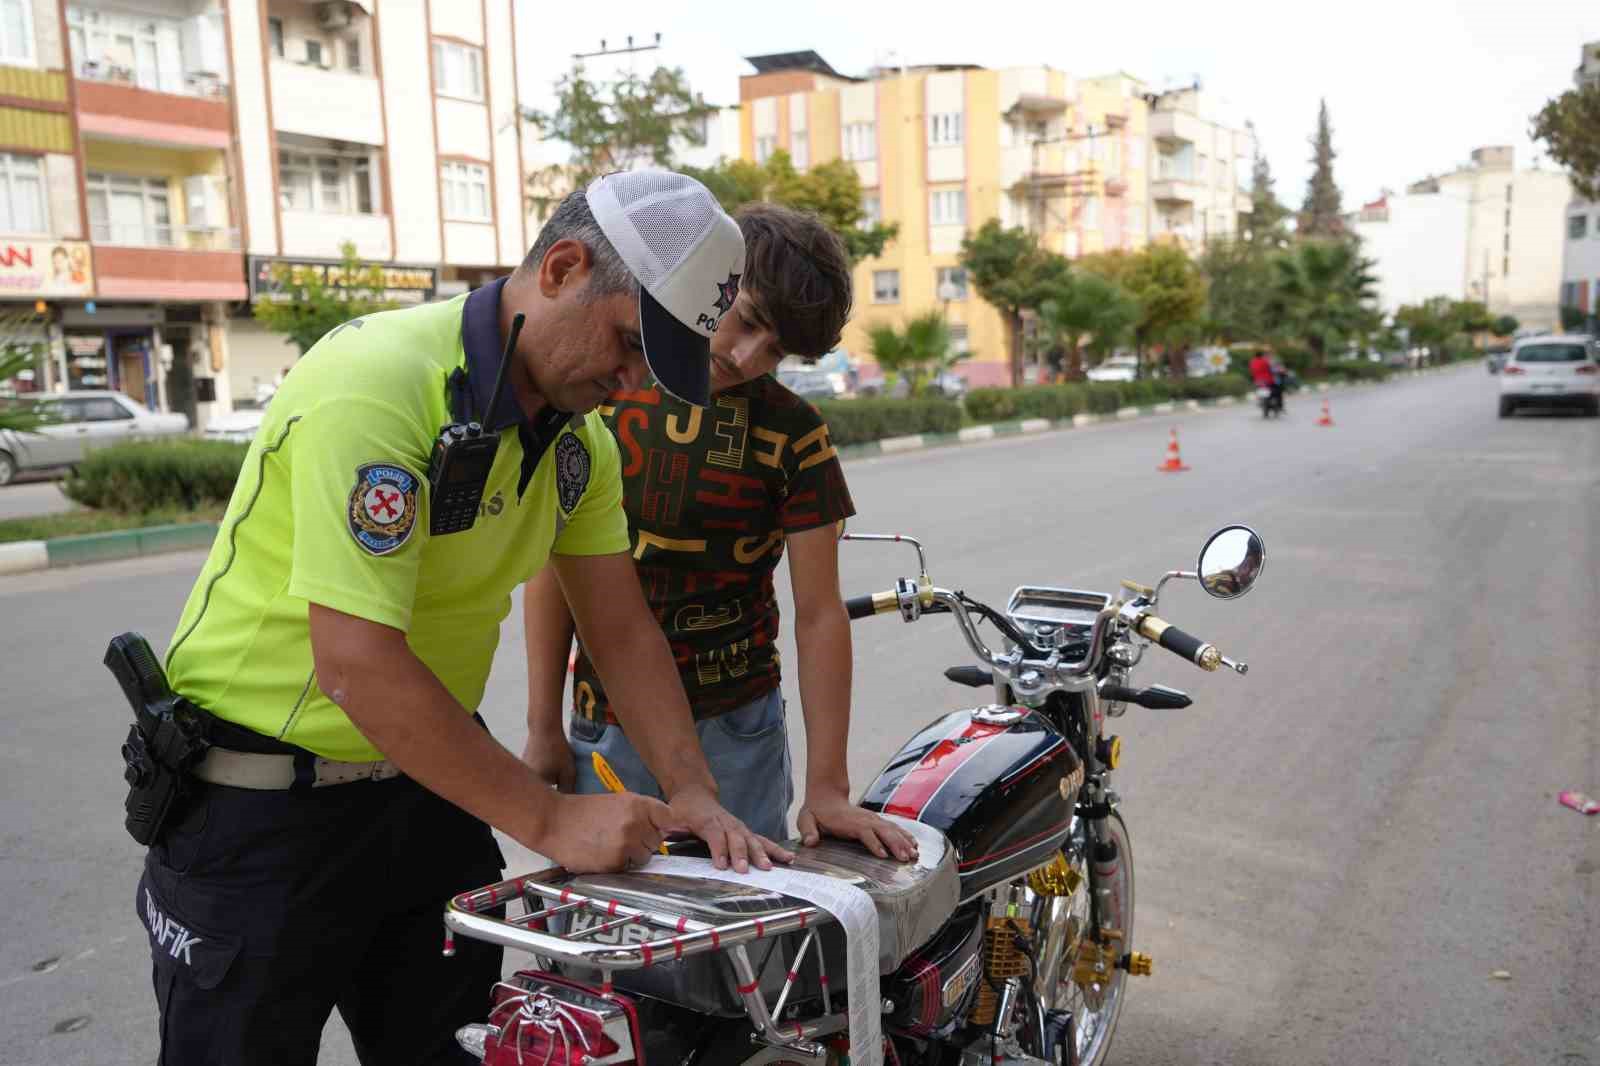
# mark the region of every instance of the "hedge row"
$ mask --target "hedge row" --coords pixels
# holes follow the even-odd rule
[[[942,398],[899,399],[862,397],[848,400],[818,401],[815,405],[827,423],[832,441],[837,445],[847,445],[918,433],[952,433],[962,425],[962,412],[959,402]]]
[[[61,487],[68,497],[88,507],[130,513],[140,513],[167,508],[191,509],[228,503],[246,454],[247,445],[215,441],[184,440],[158,443],[132,443],[90,451]]]
[[[1088,382],[1017,388],[983,388],[974,390],[966,396],[966,408],[973,421],[980,423],[1025,418],[1066,419],[1081,413],[1106,414],[1128,406],[1143,406],[1173,400],[1204,399],[1244,395],[1250,391],[1250,381],[1234,374],[1172,381],[1149,380],[1121,383]]]
[[[1332,380],[1358,382],[1371,381],[1384,381],[1391,375],[1392,369],[1384,363],[1375,363],[1368,360],[1331,361],[1326,368],[1327,379]]]

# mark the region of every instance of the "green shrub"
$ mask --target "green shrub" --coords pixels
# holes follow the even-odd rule
[[[1201,400],[1214,399],[1225,396],[1240,396],[1250,393],[1253,387],[1249,378],[1230,373],[1202,378],[1188,378],[1169,383],[1172,399]]]
[[[1103,382],[1093,382],[1085,385],[1085,406],[1088,413],[1101,414],[1109,414],[1126,405],[1124,399],[1124,390],[1129,383]]]
[[[897,399],[891,398],[858,398],[849,400],[821,401],[815,405],[827,423],[830,437],[836,445],[847,445],[918,433],[947,433],[956,431],[961,426],[961,407],[956,401],[941,398]]]
[[[1329,363],[1326,368],[1328,379],[1354,382],[1385,381],[1392,371],[1387,365],[1364,360],[1349,360]]]
[[[974,422],[983,423],[1009,420],[1017,417],[1016,397],[1022,390],[1007,388],[977,388],[969,391],[965,398],[966,411]]]
[[[226,442],[187,440],[156,443],[130,443],[91,451],[62,486],[66,496],[91,508],[138,514],[164,508],[192,509],[228,503],[245,457],[247,445]]]

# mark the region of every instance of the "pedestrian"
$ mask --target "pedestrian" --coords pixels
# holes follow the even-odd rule
[[[600,410],[622,446],[624,501],[640,584],[671,645],[723,805],[766,838],[786,838],[793,787],[777,646],[780,612],[772,575],[788,554],[800,692],[807,742],[806,792],[797,818],[802,843],[815,844],[823,833],[859,841],[878,856],[909,860],[917,854],[914,838],[893,823],[852,804],[846,761],[852,661],[849,621],[839,594],[837,526],[855,511],[841,466],[821,415],[772,376],[785,352],[811,363],[836,346],[852,305],[850,262],[841,240],[813,215],[765,203],[744,208],[737,217],[746,242],[746,268],[731,307],[711,341],[714,400],[702,413],[656,388],[615,393]],[[592,659],[594,630],[584,626],[574,675],[571,750],[562,735],[562,699],[573,619],[554,574],[546,571],[529,583],[524,600],[529,659],[529,740],[525,758],[552,782],[585,795],[605,791],[592,760],[598,752],[629,791],[669,797],[636,747],[633,723],[618,721],[610,681]]]
[[[367,316],[331,330],[289,373],[252,444],[216,541],[184,609],[166,661],[172,688],[208,713],[213,747],[194,771],[193,794],[149,851],[137,898],[151,941],[164,1063],[313,1063],[327,1016],[338,1006],[363,1064],[460,1062],[453,1031],[482,1014],[484,990],[500,978],[500,948],[464,940],[453,959],[440,956],[442,907],[453,893],[498,880],[504,862],[489,826],[575,870],[618,869],[647,860],[667,828],[686,827],[722,849],[786,858],[718,806],[669,648],[635,589],[615,441],[593,409],[609,393],[653,377],[688,404],[708,400],[708,343],[744,265],[741,235],[701,184],[681,175],[647,171],[606,176],[564,200],[512,275],[449,301]],[[559,796],[475,720],[512,590],[548,564],[558,570],[586,630],[607,635],[592,648],[619,714],[671,785],[672,807],[645,796]]]

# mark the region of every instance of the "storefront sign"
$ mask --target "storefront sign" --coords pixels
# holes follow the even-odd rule
[[[374,298],[398,303],[415,304],[431,300],[436,292],[437,272],[435,267],[386,264],[371,264],[354,276],[349,276],[341,261],[249,257],[250,296],[252,300],[282,301],[288,299],[284,284],[304,284],[309,278],[315,278],[330,286],[349,288]]]
[[[88,243],[68,241],[37,241],[0,237],[0,297],[89,297],[94,293],[93,269]]]

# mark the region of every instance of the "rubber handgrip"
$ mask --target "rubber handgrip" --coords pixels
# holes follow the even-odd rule
[[[1170,625],[1160,634],[1159,641],[1161,646],[1189,660],[1198,664],[1200,655],[1207,643],[1175,627]]]
[[[855,620],[872,616],[875,612],[872,595],[868,594],[850,598],[845,601],[848,616],[851,620]]]
[[[971,687],[982,687],[994,684],[993,672],[973,666],[956,666],[945,669],[944,675],[948,680]]]

